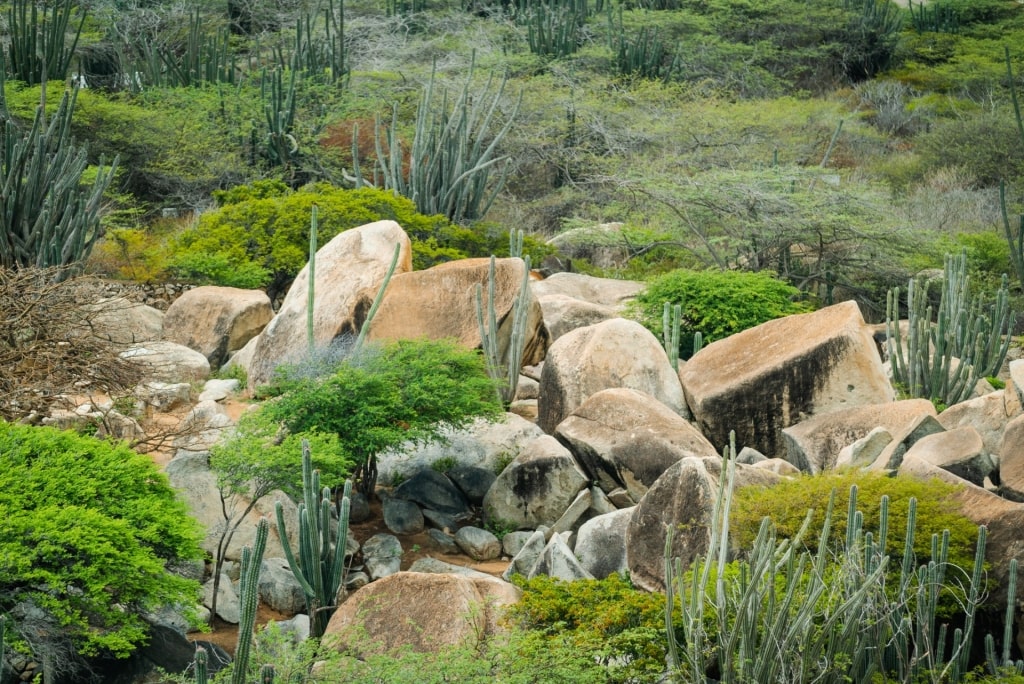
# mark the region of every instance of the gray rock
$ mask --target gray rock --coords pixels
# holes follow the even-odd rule
[[[296,579],[285,559],[281,558],[262,559],[258,584],[258,591],[260,599],[264,604],[279,612],[293,615],[306,609],[305,597],[300,584]]]
[[[544,548],[536,562],[527,574],[530,579],[539,575],[545,575],[567,581],[571,581],[594,578],[580,563],[560,535],[555,534]]]
[[[345,589],[349,591],[355,591],[362,587],[367,585],[371,580],[369,576],[365,572],[359,571],[354,571],[347,574],[345,578]]]
[[[779,458],[772,458],[763,460],[753,464],[751,467],[766,470],[781,476],[791,477],[800,475],[801,471],[787,460]]]
[[[737,455],[737,459],[736,460],[738,464],[753,465],[762,461],[767,460],[767,457],[751,447],[744,446]]]
[[[506,580],[510,580],[513,574],[518,574],[528,578],[531,570],[537,562],[546,545],[545,530],[538,530],[533,532],[515,555],[502,576]]]
[[[191,398],[191,385],[187,383],[167,383],[155,381],[139,384],[134,391],[135,396],[145,404],[158,412],[166,412],[190,402]]]
[[[97,336],[121,345],[149,342],[162,339],[165,313],[153,307],[131,301],[123,296],[102,300],[89,306],[95,312],[90,321]]]
[[[459,548],[455,541],[454,536],[446,533],[439,529],[432,528],[427,530],[427,534],[442,552],[446,554],[454,554],[459,552]]]
[[[893,440],[892,434],[883,427],[876,427],[866,435],[840,450],[836,459],[835,468],[856,467],[860,468],[870,466]]]
[[[626,551],[626,534],[633,509],[621,509],[616,511],[590,519],[579,528],[574,551],[582,567],[595,578],[602,579],[614,573],[623,573],[628,571]]]
[[[209,376],[211,371],[209,362],[204,355],[185,346],[165,341],[152,341],[132,345],[120,354],[121,358],[140,367],[142,371],[149,379],[170,383],[205,381]]]
[[[539,396],[539,381],[521,374],[518,380],[515,398],[519,400],[524,400],[537,399]]]
[[[481,528],[470,526],[459,528],[455,535],[455,542],[463,552],[475,560],[480,561],[490,560],[500,557],[502,548],[501,543],[494,534]]]
[[[430,525],[439,530],[445,530],[452,531],[457,530],[460,525],[460,521],[469,519],[471,516],[465,514],[457,516],[428,509],[421,509],[421,512],[426,522]]]
[[[551,533],[556,534],[573,531],[577,527],[579,522],[590,508],[592,504],[592,497],[589,489],[583,489],[576,497],[559,519],[551,526]]]
[[[369,519],[371,515],[370,507],[365,495],[360,492],[353,490],[350,496],[350,523],[357,523],[363,522]]]
[[[422,532],[424,528],[424,517],[420,509],[415,503],[401,499],[386,498],[382,505],[384,522],[389,531],[397,535],[407,535]]]
[[[289,642],[297,646],[303,644],[310,636],[310,617],[302,612],[293,616],[291,619],[282,621],[269,621],[268,628],[271,622],[277,627],[281,634],[287,638]]]
[[[365,569],[372,581],[399,572],[403,550],[400,542],[395,536],[388,534],[376,534],[362,544],[362,551]]]
[[[520,552],[527,542],[533,535],[535,531],[515,531],[505,534],[502,538],[502,547],[503,553],[509,557],[514,557]]]
[[[222,574],[217,591],[217,616],[227,622],[234,624],[238,624],[241,612],[240,601],[230,579],[226,574]],[[208,608],[212,608],[214,592],[213,588],[214,582],[212,578],[203,585],[204,595],[203,603]]]
[[[492,575],[467,567],[449,563],[433,558],[426,557],[416,560],[409,568],[408,572],[418,572],[438,574],[452,574],[483,579],[494,579]]]
[[[464,495],[447,476],[432,469],[426,468],[417,472],[393,490],[392,494],[394,498],[415,502],[424,508],[454,515],[465,514],[469,512],[469,505]]]
[[[496,478],[493,469],[488,469],[477,466],[457,465],[445,473],[465,496],[470,503],[478,506],[482,504],[484,497]]]
[[[591,501],[590,517],[594,517],[613,512],[619,509],[611,501],[606,493],[601,489],[595,485],[590,487]]]
[[[587,479],[566,448],[549,436],[543,436],[524,446],[523,450],[497,478],[484,499],[483,510],[487,520],[509,525],[517,529],[534,529],[541,525],[550,526],[561,517],[580,491],[588,485]]]
[[[232,378],[220,379],[222,378],[214,378],[209,380],[204,384],[203,389],[199,396],[199,401],[211,400],[219,402],[225,400],[233,394],[238,393],[241,388],[241,384],[238,379]]]

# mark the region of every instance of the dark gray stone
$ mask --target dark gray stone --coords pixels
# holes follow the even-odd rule
[[[495,472],[476,466],[465,466],[456,466],[447,472],[447,476],[463,493],[469,502],[475,505],[481,505],[484,497],[496,478]]]
[[[429,468],[425,468],[415,473],[392,492],[394,498],[415,502],[422,507],[445,513],[456,515],[469,512],[469,506],[466,498],[463,494],[448,477]]]
[[[390,532],[399,535],[415,534],[424,531],[424,517],[420,509],[415,503],[401,499],[385,499],[382,506],[384,522]]]
[[[455,535],[455,542],[465,553],[475,560],[481,561],[497,559],[501,554],[502,548],[501,543],[495,535],[488,531],[478,527],[466,526],[457,531]]]

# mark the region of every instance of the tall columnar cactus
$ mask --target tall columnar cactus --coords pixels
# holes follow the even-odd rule
[[[487,299],[484,303],[482,285],[476,284],[476,310],[479,330],[488,374],[498,383],[498,393],[503,403],[508,406],[515,397],[524,352],[530,303],[529,279],[530,267],[530,258],[528,254],[523,260],[524,268],[519,292],[509,315],[512,322],[508,344],[504,357],[502,357],[499,339],[499,323],[495,306],[495,256],[491,257],[488,274]]]
[[[889,291],[886,322],[887,346],[894,380],[912,396],[928,398],[948,406],[964,400],[971,394],[978,379],[998,373],[1007,352],[1016,315],[1009,308],[1007,278],[1005,274],[993,303],[988,304],[970,295],[965,250],[957,258],[947,254],[937,314],[933,319],[933,310],[928,301],[927,284],[911,279],[907,289],[908,332],[905,345],[899,321],[899,288]]]
[[[311,359],[315,351],[314,318],[316,263],[316,254],[318,247],[318,207],[314,202],[311,213],[309,249],[307,296],[307,339],[308,353]]]
[[[86,16],[85,10],[79,7],[81,14],[77,29],[72,40],[68,45],[68,25],[75,6],[72,0],[54,1],[47,16],[45,9],[40,17],[40,4],[34,0],[13,0],[8,11],[8,65],[11,77],[31,85],[53,80],[61,81],[66,77]]]
[[[252,548],[247,547],[243,548],[240,567],[240,618],[238,630],[238,639],[232,671],[231,684],[246,684],[246,679],[258,604],[258,585],[261,566],[269,531],[269,521],[262,517],[257,526],[256,538]]]
[[[890,677],[895,681],[962,682],[972,644],[975,612],[981,600],[986,529],[980,527],[974,565],[963,600],[963,622],[950,639],[945,627],[937,624],[938,594],[953,583],[946,583],[950,535],[933,537],[931,560],[918,567],[913,552],[915,505],[912,499],[897,586],[886,586],[888,569],[888,499],[883,497],[878,530],[866,531],[856,503],[856,486],[851,491],[846,534],[836,551],[829,540],[834,499],[830,500],[816,551],[806,551],[801,541],[812,518],[810,512],[796,538],[777,541],[770,519],[764,519],[755,542],[736,573],[727,572],[729,545],[729,512],[736,474],[735,445],[731,444],[723,464],[712,518],[708,556],[696,559],[687,582],[679,560],[672,558],[672,529],[666,542],[665,567],[667,592],[666,623],[670,674],[682,681],[702,683],[713,670],[721,683],[801,681],[869,683]],[[674,611],[679,600],[684,642],[676,642]]]
[[[1010,248],[1011,264],[1021,287],[1024,288],[1024,214],[1018,215],[1016,230],[1012,224],[1007,209],[1005,182],[1000,181],[1000,206],[1005,238]],[[1024,145],[1024,118],[1022,114],[1015,83],[1009,47],[1005,47],[1005,56],[1010,94],[1021,144]]]
[[[682,307],[679,303],[672,307],[671,303],[666,301],[663,310],[663,325],[662,329],[663,341],[663,346],[674,369],[678,372],[679,368],[679,347]]]
[[[208,680],[208,654],[205,648],[200,646],[196,648],[194,659],[195,684],[207,684]]]
[[[0,187],[4,188],[3,210],[0,214],[0,267],[10,268],[68,266],[84,261],[101,234],[100,217],[102,197],[113,177],[117,159],[108,167],[101,167],[91,187],[83,187],[82,176],[88,164],[86,150],[76,145],[71,137],[71,123],[77,91],[65,92],[57,109],[47,121],[43,106],[38,107],[31,128],[23,131],[4,111],[0,111],[2,130],[0,134]],[[0,76],[0,90],[4,80]]]
[[[332,526],[331,506],[332,500],[330,488],[320,486],[319,472],[312,467],[309,442],[302,440],[303,500],[298,506],[299,532],[299,556],[297,560],[288,540],[282,504],[277,501],[276,510],[278,531],[289,566],[302,588],[310,621],[310,634],[314,639],[322,636],[338,604],[338,596],[343,580],[349,521],[351,481],[346,481],[338,513],[338,523],[336,529]]]

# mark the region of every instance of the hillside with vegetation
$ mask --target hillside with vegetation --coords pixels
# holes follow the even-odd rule
[[[953,396],[899,382],[901,395],[924,396],[940,409],[966,398],[980,377],[998,375],[1009,346],[1020,347],[1024,299],[1024,4],[1016,0],[810,0],[193,0],[14,0],[0,3],[0,462],[20,468],[1,468],[0,502],[17,513],[0,533],[0,684],[5,684],[4,651],[68,681],[87,681],[90,669],[133,654],[149,637],[142,619],[153,606],[186,602],[199,586],[179,570],[198,565],[197,526],[183,514],[163,475],[125,446],[29,425],[84,377],[128,400],[140,377],[112,347],[71,344],[94,320],[81,303],[102,297],[96,281],[77,283],[80,273],[129,284],[223,285],[264,291],[279,305],[316,244],[379,219],[393,219],[408,233],[416,271],[460,258],[523,254],[542,275],[566,271],[649,283],[625,312],[665,340],[670,358],[770,320],[853,299],[869,324],[909,313],[890,293],[918,274],[945,270],[961,311],[976,315],[978,369]],[[676,568],[678,596],[641,592],[620,576],[571,583],[517,578],[524,599],[504,617],[509,638],[437,655],[405,653],[352,658],[267,632],[219,680],[245,681],[271,661],[284,681],[312,681],[312,662],[335,681],[641,682],[719,676],[725,681],[758,681],[732,671],[723,643],[759,639],[798,614],[816,648],[839,642],[867,652],[844,625],[893,627],[877,663],[795,657],[785,664],[839,682],[846,664],[866,683],[884,671],[900,681],[1018,681],[1024,664],[1010,660],[1014,609],[984,604],[984,533],[960,514],[935,515],[958,489],[864,478],[864,502],[839,500],[831,544],[825,522],[817,555],[795,555],[807,501],[799,486],[738,504],[734,537],[754,551],[727,564],[728,514],[718,563]],[[398,364],[340,360],[325,377],[281,376],[265,406],[238,425],[256,435],[244,450],[233,445],[239,492],[260,458],[286,492],[299,490],[297,443],[318,431],[337,467],[324,482],[338,484],[402,440],[499,413],[480,354],[435,350],[422,341]],[[744,605],[717,600],[729,581],[758,569],[773,589]],[[885,495],[894,497],[892,529],[907,530],[903,557],[857,553],[890,525]],[[947,617],[974,648],[912,654]],[[394,421],[426,379],[456,417],[422,407]],[[139,488],[136,509],[102,495],[119,477]],[[950,575],[910,562],[929,553],[958,566]],[[798,606],[759,626],[760,610],[784,598]],[[912,497],[921,498],[920,543],[913,545],[916,506],[901,508]],[[684,302],[671,339],[667,301]],[[968,358],[971,342],[934,359]],[[767,510],[778,531],[755,530]],[[836,478],[820,491],[846,490],[850,482]],[[927,296],[914,303],[923,322]],[[243,562],[248,583],[260,573]]]

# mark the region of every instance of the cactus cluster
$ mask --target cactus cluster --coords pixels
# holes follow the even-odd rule
[[[970,294],[966,250],[958,256],[947,255],[938,306],[934,316],[928,293],[928,282],[910,279],[907,290],[908,331],[905,342],[899,319],[900,289],[889,290],[886,325],[887,347],[894,382],[912,396],[925,398],[949,406],[969,397],[979,379],[997,374],[1007,353],[1016,316],[1009,307],[1008,280],[1005,274],[992,304]]]
[[[198,9],[190,15],[189,28],[183,48],[161,43],[142,42],[128,49],[125,58],[128,64],[125,82],[130,90],[139,90],[145,86],[174,87],[195,87],[208,83],[236,83],[238,72],[236,61],[229,51],[229,35],[226,27],[209,34],[203,30],[203,21]]]
[[[1010,249],[1011,264],[1021,287],[1024,288],[1024,214],[1018,215],[1016,230],[1012,225],[1007,208],[1005,181],[1000,181],[1000,205],[1004,234]],[[1008,81],[1012,104],[1021,144],[1024,145],[1024,123],[1015,83],[1009,47],[1004,47]]]
[[[14,0],[10,5],[7,16],[7,27],[9,40],[7,51],[10,77],[30,85],[44,83],[48,80],[63,80],[67,73],[86,18],[86,12],[81,10],[79,21],[73,39],[68,43],[68,28],[75,5],[72,0],[54,2],[47,13],[45,6],[40,14],[40,4],[31,0]],[[0,64],[0,71],[5,70],[4,66]]]
[[[503,358],[500,350],[499,333],[499,323],[495,307],[495,258],[492,254],[489,264],[487,298],[484,302],[482,285],[477,284],[475,294],[477,320],[488,373],[498,384],[498,394],[504,405],[508,406],[515,397],[525,344],[530,303],[529,276],[531,266],[528,254],[523,259],[524,265],[523,274],[518,295],[509,314],[512,322],[509,341]],[[511,251],[515,251],[516,238],[514,233],[510,238]],[[521,254],[521,242],[519,248]]]
[[[282,504],[276,503],[277,527],[287,561],[294,575],[302,588],[310,621],[310,632],[313,639],[322,636],[338,604],[338,594],[342,587],[349,523],[351,481],[346,482],[338,510],[337,527],[332,526],[332,495],[329,487],[321,488],[319,471],[313,469],[309,442],[302,440],[303,499],[298,507],[299,533],[298,559],[295,555],[288,540]]]
[[[708,555],[693,562],[688,579],[678,559],[672,557],[672,529],[665,548],[669,681],[701,682],[714,670],[719,682],[817,681],[822,682],[927,681],[962,682],[967,674],[977,609],[983,597],[983,575],[986,529],[980,526],[973,568],[962,579],[948,563],[949,535],[933,536],[931,559],[917,567],[913,551],[916,502],[911,499],[898,585],[887,588],[888,498],[882,497],[879,529],[865,531],[856,500],[856,485],[851,491],[846,534],[836,551],[829,540],[834,498],[829,502],[817,550],[807,550],[800,540],[811,522],[810,512],[796,539],[777,540],[770,519],[764,519],[754,545],[739,563],[739,576],[727,572],[729,551],[729,514],[736,470],[734,442],[726,453],[712,517]],[[946,625],[937,625],[937,599],[943,588],[965,582],[962,625],[948,635]],[[1015,595],[1011,584],[1002,658],[996,659],[994,640],[987,639],[991,671],[1007,666],[1024,669],[1024,663],[1008,663]],[[684,641],[676,641],[674,610],[680,605]]]

